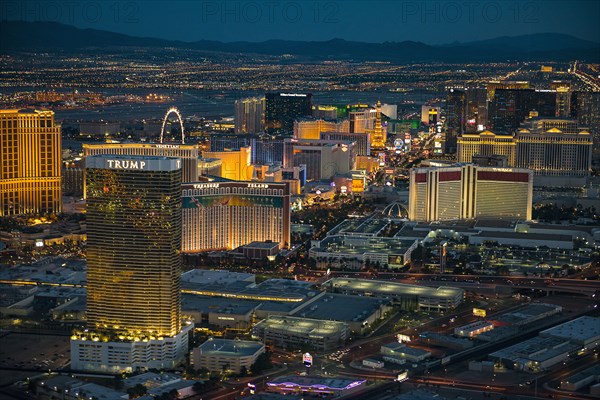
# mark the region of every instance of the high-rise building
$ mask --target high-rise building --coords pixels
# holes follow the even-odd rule
[[[182,182],[195,182],[198,178],[198,168],[197,161],[199,157],[199,150],[197,145],[171,144],[124,143],[104,143],[102,144],[83,144],[83,154],[85,158],[92,155],[120,155],[172,157],[180,158],[182,163],[181,174],[182,172]]]
[[[313,106],[312,114],[315,118],[319,119],[330,120],[334,120],[338,118],[338,107],[334,106],[321,105]]]
[[[352,133],[366,133],[373,130],[375,127],[376,114],[376,110],[371,108],[367,108],[365,109],[355,110],[349,112],[349,123],[350,121],[349,131]]]
[[[371,134],[371,147],[377,149],[381,149],[385,147],[386,137],[382,124],[381,113],[381,103],[382,102],[378,101],[376,107],[376,111],[375,126]]]
[[[555,116],[561,118],[570,118],[572,115],[571,107],[572,103],[572,94],[571,87],[569,82],[553,82],[551,86],[556,92],[556,112]]]
[[[62,190],[64,195],[71,196],[83,196],[84,180],[84,169],[80,165],[70,164],[68,165],[64,165],[62,169]]]
[[[187,352],[188,334],[192,325],[187,325],[182,329],[180,280],[181,270],[181,160],[176,158],[144,156],[100,155],[86,157],[87,235],[87,310],[88,330],[73,335],[71,343],[72,369],[110,372],[131,371],[137,368],[172,368],[184,359]]]
[[[466,94],[464,126],[464,132],[471,133],[481,131],[486,127],[488,115],[487,100],[487,93],[485,89],[471,88],[466,90]]]
[[[382,105],[381,106],[381,113],[387,117],[387,118],[392,119],[394,120],[398,118],[398,116],[397,105],[393,104],[384,104]]]
[[[448,93],[446,100],[446,127],[448,136],[455,137],[465,132],[466,116],[466,94],[465,90],[451,88]]]
[[[489,81],[486,87],[487,91],[487,100],[492,101],[495,96],[495,91],[498,89],[529,89],[531,84],[527,81]]]
[[[255,155],[252,160],[253,163],[266,165],[279,164],[283,164],[283,160],[284,144],[285,138],[280,136],[275,137],[265,136],[255,141]]]
[[[302,119],[294,121],[294,132],[293,137],[301,140],[308,139],[319,140],[321,132],[349,132],[349,120],[335,121],[328,121],[321,119]]]
[[[255,142],[260,136],[253,134],[243,134],[211,133],[209,136],[209,148],[211,152],[219,152],[229,150],[238,150],[242,147],[255,147]]]
[[[428,125],[435,125],[440,119],[441,109],[438,107],[427,105],[423,105],[421,108],[421,122]]]
[[[333,140],[340,141],[348,141],[355,142],[355,151],[357,156],[363,155],[367,156],[371,154],[371,133],[358,133],[336,132],[322,132],[320,135],[320,139],[329,141]]]
[[[551,118],[556,116],[556,91],[548,90],[518,89],[496,89],[494,97],[489,106],[488,115],[490,129],[497,133],[511,133],[515,131],[522,122],[530,116],[532,112],[541,118]]]
[[[355,147],[355,143],[351,141],[325,140],[308,140],[286,139],[284,146],[284,162],[283,164],[285,168],[296,167],[306,164],[306,180],[329,180],[336,174],[346,174],[353,170],[356,162]]]
[[[293,124],[296,119],[312,115],[312,95],[299,93],[267,93],[265,96],[266,100],[265,109],[265,121],[266,131],[271,134],[282,134],[291,136],[293,132]]]
[[[526,169],[488,167],[482,167],[471,164],[458,164],[453,166],[443,167],[416,168],[411,170],[409,188],[409,219],[416,221],[428,221],[482,218],[518,218],[530,220],[532,209],[533,175],[531,171]]]
[[[457,161],[464,163],[471,163],[475,155],[487,156],[500,155],[506,156],[508,160],[508,165],[515,166],[516,160],[516,143],[512,134],[497,134],[488,130],[477,133],[471,134],[465,133],[457,138]]]
[[[260,98],[251,98],[236,100],[235,105],[235,133],[256,133],[263,132],[265,121],[265,105],[266,101],[264,97]]]
[[[574,92],[572,98],[572,107],[571,114],[578,119],[579,125],[589,127],[591,131],[598,135],[600,135],[600,92]],[[598,145],[600,145],[600,140],[597,141]],[[595,136],[596,137],[600,138],[600,136]]]
[[[62,207],[61,172],[61,127],[54,124],[54,115],[53,111],[25,110],[0,110],[0,216],[34,213],[56,213],[61,211]]]
[[[251,162],[251,147],[242,147],[238,150],[229,150],[214,152],[203,152],[203,158],[217,159],[221,160],[221,177],[226,179],[235,180],[251,180],[253,175],[253,168]]]
[[[79,124],[80,135],[91,138],[103,140],[108,137],[114,137],[118,135],[121,130],[121,126],[120,122],[98,121],[84,121]]]
[[[593,137],[587,129],[579,127],[577,120],[551,118],[553,119],[532,119],[524,122],[518,130],[515,137],[516,145],[516,167],[534,170],[536,186],[579,187],[586,185],[591,172]]]
[[[600,92],[573,92],[571,98],[571,115],[576,118],[581,126],[588,127],[593,137],[593,145],[595,150],[593,152],[593,165],[600,165]]]
[[[591,171],[593,138],[587,128],[581,128],[576,119],[544,118],[535,118],[524,121],[514,135],[500,135],[489,131],[485,131],[475,134],[464,134],[458,138],[457,161],[466,163],[475,162],[476,156],[505,156],[509,167],[527,168],[534,171],[534,182],[536,186],[579,187],[586,185]]]
[[[279,244],[281,249],[289,247],[290,241],[290,195],[287,183],[261,182],[248,182],[217,180],[211,182],[182,185],[183,197],[183,217],[182,248],[183,252],[196,252],[223,249],[233,249],[257,241],[272,241]]]

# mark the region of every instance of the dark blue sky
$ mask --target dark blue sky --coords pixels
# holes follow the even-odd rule
[[[306,40],[327,40],[333,38],[371,42],[414,40],[432,44],[472,41],[497,37],[550,32],[565,33],[584,39],[600,42],[600,1],[516,0],[475,0],[453,1],[379,0],[316,0],[175,0],[171,1],[149,0],[142,1],[114,0],[4,0],[0,5],[0,19],[23,20],[49,20],[87,28],[103,29],[132,35],[189,41],[204,39],[226,41],[261,41],[271,39]]]

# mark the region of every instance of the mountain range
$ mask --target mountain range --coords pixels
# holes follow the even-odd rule
[[[0,53],[43,51],[121,51],[128,48],[171,48],[184,49],[210,53],[253,54],[279,56],[287,54],[303,58],[322,60],[389,61],[400,63],[429,62],[461,62],[542,61],[563,61],[578,60],[592,62],[600,62],[600,43],[583,40],[566,34],[544,33],[516,36],[506,36],[492,39],[442,45],[433,45],[412,41],[371,43],[333,39],[325,41],[304,41],[270,40],[262,42],[224,42],[204,40],[188,42],[133,36],[96,29],[83,29],[55,22],[47,22],[1,21],[0,26]]]

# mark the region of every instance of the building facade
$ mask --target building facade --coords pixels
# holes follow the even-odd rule
[[[326,140],[305,140],[287,139],[284,143],[284,160],[283,164],[285,168],[297,167],[302,165],[306,165],[306,180],[313,180],[330,179],[336,174],[346,174],[353,170],[356,162],[355,147],[355,143],[350,141]]]
[[[357,156],[369,156],[371,153],[371,144],[370,133],[358,133],[336,132],[323,132],[319,135],[321,140],[327,140],[346,141],[355,142],[355,152]]]
[[[534,171],[536,186],[575,186],[580,187],[585,185],[591,172],[593,138],[590,132],[583,128],[579,127],[576,120],[562,119],[536,119],[527,121],[521,125],[516,134],[516,159],[515,166],[521,168],[528,168]]]
[[[543,118],[550,118],[556,116],[556,91],[550,90],[516,89],[496,89],[494,97],[489,106],[488,117],[491,131],[502,133],[513,133],[523,121],[530,116],[532,112],[536,115]]]
[[[166,157],[101,155],[86,157],[87,233],[87,307],[88,329],[83,333],[74,335],[71,342],[72,368],[78,369],[115,372],[143,366],[165,368],[175,366],[187,352],[187,334],[190,328],[182,329],[181,304],[181,159]]]
[[[128,143],[114,143],[106,144],[83,144],[83,151],[84,157],[95,155],[144,156],[175,157],[181,159],[181,163],[182,182],[193,182],[197,181],[198,175],[198,168],[197,161],[199,157],[199,150],[196,145],[164,144]]]
[[[265,97],[260,98],[248,98],[235,101],[235,133],[239,134],[242,133],[256,133],[264,131],[265,115]]]
[[[491,157],[500,155],[506,157],[508,166],[513,167],[530,169],[534,171],[534,182],[536,186],[555,186],[580,187],[586,185],[592,166],[593,136],[586,128],[581,128],[576,119],[548,118],[536,118],[527,120],[521,124],[514,135],[504,134],[496,134],[487,130],[474,134],[464,134],[458,138],[458,149],[457,158],[458,162],[469,163],[482,156]]]
[[[53,111],[25,110],[0,110],[0,160],[1,164],[0,173],[0,216],[34,213],[56,213],[62,211],[61,166],[61,127],[54,124],[54,115]]]
[[[409,219],[416,221],[432,221],[483,218],[520,218],[530,220],[532,211],[533,174],[530,170],[511,168],[481,167],[471,164],[446,167],[418,168],[411,170],[409,188]]]
[[[233,249],[257,241],[272,241],[279,244],[281,249],[289,247],[290,241],[290,197],[289,188],[286,183],[263,183],[230,181],[188,184],[182,186],[183,202],[182,252],[197,252],[221,249]]]
[[[251,147],[242,147],[237,150],[229,150],[209,152],[203,152],[203,157],[210,159],[217,159],[221,161],[221,173],[220,177],[233,180],[251,180],[253,175],[253,168],[251,164]]]
[[[252,341],[247,341],[210,338],[192,352],[192,358],[195,369],[205,368],[210,371],[219,373],[225,370],[235,374],[241,374],[243,371],[250,372],[252,366],[261,354],[265,353],[265,347],[263,343]]]
[[[268,134],[285,134],[291,136],[294,126],[294,121],[299,118],[312,115],[312,95],[300,93],[266,93],[265,116],[265,128]]]
[[[513,135],[505,134],[497,134],[488,130],[477,133],[463,134],[457,138],[457,161],[460,163],[469,163],[473,162],[473,157],[477,155],[482,156],[488,156],[499,155],[506,156],[508,161],[508,165],[515,166],[516,162],[516,144]]]
[[[267,345],[271,345],[279,348],[291,350],[304,348],[309,346],[318,351],[328,351],[342,346],[349,337],[349,329],[346,323],[334,321],[285,316],[270,316],[254,326],[252,336],[254,338],[260,340]]]
[[[299,139],[319,139],[322,132],[349,132],[349,120],[337,121],[332,121],[320,119],[304,119],[300,120],[294,121],[294,138]]]

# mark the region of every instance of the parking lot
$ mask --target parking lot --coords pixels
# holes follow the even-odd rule
[[[1,343],[0,348],[0,368],[47,371],[65,368],[70,362],[70,336],[58,336],[14,333],[14,332],[6,335],[0,338]]]

